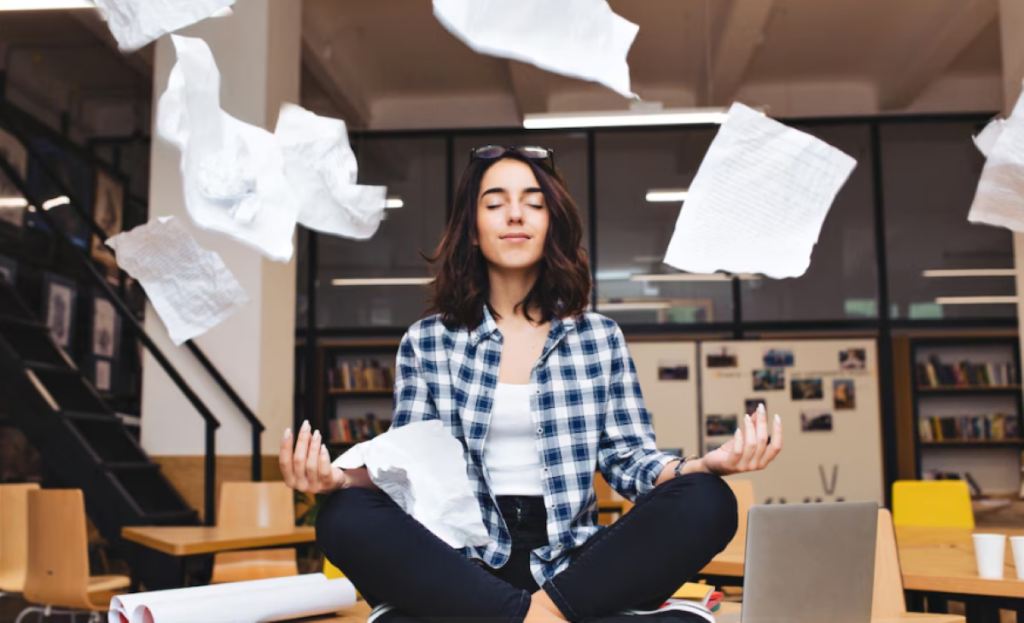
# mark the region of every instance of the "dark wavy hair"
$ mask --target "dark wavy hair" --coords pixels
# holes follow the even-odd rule
[[[549,214],[549,224],[538,276],[535,284],[516,308],[522,307],[528,319],[533,320],[529,313],[532,308],[540,311],[542,321],[555,317],[564,318],[579,316],[587,309],[591,286],[590,271],[586,252],[582,246],[583,232],[579,211],[568,192],[564,178],[558,170],[535,162],[511,150],[498,159],[473,159],[462,175],[455,194],[453,210],[443,237],[433,256],[424,256],[432,265],[435,278],[427,314],[439,313],[443,322],[450,330],[464,327],[475,329],[483,320],[484,306],[488,304],[490,288],[486,261],[479,247],[473,244],[477,231],[477,203],[483,177],[487,170],[501,159],[512,159],[525,163],[531,168],[541,188]]]

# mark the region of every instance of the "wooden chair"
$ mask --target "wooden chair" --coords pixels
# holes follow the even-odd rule
[[[939,481],[896,481],[893,486],[893,523],[898,526],[974,528],[975,524],[969,491],[966,483],[959,480],[943,480]]]
[[[286,528],[296,525],[293,492],[281,481],[267,482],[224,482],[221,488],[217,519],[218,526]],[[215,555],[211,583],[223,583],[291,576],[298,574],[296,550],[292,549],[273,549],[220,553]]]
[[[39,490],[39,485],[34,483],[0,485],[0,595],[23,593],[26,578],[28,561],[28,491]]]
[[[598,470],[594,477],[594,487],[596,496],[598,501],[599,515],[599,525],[610,525],[635,505],[633,503],[625,499],[611,488],[609,484],[604,479],[602,474]]]
[[[738,520],[738,526],[736,534],[724,551],[731,554],[745,555],[748,512],[755,502],[752,482],[748,480],[735,480],[731,479],[726,479],[737,500]]]
[[[19,623],[30,613],[63,614],[90,613],[90,621],[100,621],[99,613],[108,611],[110,601],[117,591],[129,587],[129,577],[119,575],[90,577],[85,506],[81,490],[37,490],[28,492],[28,563],[23,595],[28,602],[40,605],[26,608],[15,621]]]

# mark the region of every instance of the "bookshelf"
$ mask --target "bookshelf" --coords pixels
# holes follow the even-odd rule
[[[932,474],[969,474],[978,484],[983,494],[1019,494],[1021,487],[1022,451],[1024,444],[1021,427],[1022,401],[1019,341],[1015,336],[981,336],[933,337],[910,340],[911,384],[917,478],[927,478]]]
[[[370,439],[386,431],[391,424],[394,376],[398,341],[385,340],[365,341],[324,341],[318,345],[319,375],[318,398],[319,428],[327,438],[333,456],[343,452],[356,443]]]

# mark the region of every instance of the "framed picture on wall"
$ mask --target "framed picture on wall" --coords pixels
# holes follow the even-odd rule
[[[72,342],[76,303],[77,287],[75,283],[69,279],[47,272],[44,277],[43,297],[44,313],[47,325],[50,329],[56,343],[66,350],[70,350]]]
[[[108,237],[122,232],[125,191],[124,185],[118,180],[104,171],[97,169],[96,174],[93,216],[96,223]],[[91,254],[94,259],[115,270],[117,266],[115,258],[110,250],[97,235],[92,235],[92,241]]]
[[[98,391],[107,392],[111,391],[112,387],[112,363],[104,359],[96,359],[94,366],[94,386]]]
[[[10,284],[15,284],[17,273],[17,262],[13,259],[6,256],[0,255],[0,280],[3,280]]]
[[[12,181],[8,179],[6,175],[0,173],[0,220],[19,228],[23,227],[27,203]],[[27,167],[27,153],[21,143],[10,134],[0,128],[0,157],[12,165],[22,179],[26,179]]]
[[[116,359],[117,349],[119,339],[120,319],[114,306],[106,297],[98,294],[93,296],[92,315],[92,341],[91,354],[96,357],[108,359]]]

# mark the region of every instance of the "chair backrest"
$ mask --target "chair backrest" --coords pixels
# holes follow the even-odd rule
[[[87,526],[83,495],[80,490],[65,490],[50,489],[28,491],[28,563],[24,594],[25,600],[34,603],[69,608],[89,609],[88,589],[90,577],[88,557]]]
[[[726,480],[737,500],[738,520],[738,527],[735,535],[724,551],[733,554],[744,555],[746,550],[747,526],[748,512],[754,504],[754,494],[752,482],[748,480],[735,480],[730,478]]]
[[[28,491],[39,489],[39,485],[34,483],[0,485],[0,591],[14,593],[23,593],[28,561]]]
[[[895,526],[940,527],[952,527],[971,528],[975,526],[969,490],[965,482],[958,480],[940,480],[936,481],[896,481],[893,486],[893,516]]]
[[[334,579],[341,578],[345,577],[343,573],[328,560],[324,557],[323,571],[324,575],[329,579]]]
[[[222,484],[217,513],[217,525],[224,527],[263,527],[286,528],[295,526],[295,515],[294,492],[282,481],[271,481],[267,482],[226,482]]]
[[[902,575],[892,517],[887,509],[881,508],[878,515],[872,614],[873,619],[896,618],[906,612]]]

